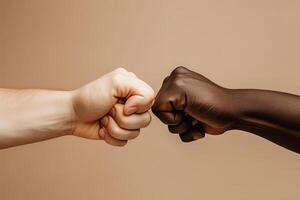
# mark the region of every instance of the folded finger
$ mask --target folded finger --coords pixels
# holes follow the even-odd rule
[[[185,113],[181,111],[165,111],[159,112],[153,111],[154,114],[164,123],[168,125],[177,125],[181,123],[184,119]]]
[[[110,113],[110,114],[121,128],[128,129],[139,129],[148,126],[151,121],[151,116],[149,112],[138,114],[125,115],[124,112],[124,105],[122,104],[115,104]]]
[[[154,97],[154,92],[152,88],[146,83],[140,79],[136,77],[133,73],[126,73],[128,74],[121,77],[119,77],[118,84],[115,96],[118,98],[125,98],[127,99],[125,105],[124,112],[127,116],[133,113],[143,113],[147,111],[151,108]]]
[[[117,123],[111,116],[107,116],[107,120],[108,120],[105,125],[105,127],[108,133],[113,137],[120,140],[130,140],[136,138],[139,134],[140,130],[139,129],[131,130],[121,128]]]
[[[176,125],[168,125],[168,128],[171,133],[183,133],[190,129],[193,126],[192,121],[193,120],[190,116],[186,115],[188,116],[185,116],[183,120],[180,124]]]
[[[103,128],[101,135],[102,133],[103,139],[107,144],[109,144],[115,146],[125,146],[127,144],[127,140],[120,140],[113,137],[104,129]]]
[[[197,124],[195,125],[188,130],[186,132],[182,133],[179,134],[182,141],[185,142],[191,142],[195,140],[197,140],[204,137],[205,135],[205,133],[202,126],[199,124]]]

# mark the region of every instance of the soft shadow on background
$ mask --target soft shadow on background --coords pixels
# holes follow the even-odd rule
[[[232,88],[263,88],[300,94],[299,80],[300,68],[300,2],[296,0],[262,0],[234,1],[212,0],[208,1],[194,0],[100,0],[71,1],[63,0],[0,0],[0,57],[0,87],[15,88],[43,88],[68,90],[76,88],[118,67],[122,66],[135,73],[142,79],[158,90],[164,77],[176,66],[183,65],[207,76],[221,85]],[[139,137],[124,148],[111,147],[100,141],[91,141],[73,137],[63,137],[43,142],[0,151],[0,199],[5,200],[100,199],[157,200],[206,199],[238,200],[269,199],[276,200],[300,198],[300,156],[248,133],[236,131],[232,131],[220,136],[208,136],[204,139],[190,144],[181,143],[177,136],[169,134],[166,127],[153,116],[153,122]]]

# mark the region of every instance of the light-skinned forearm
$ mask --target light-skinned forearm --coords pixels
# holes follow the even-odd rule
[[[0,149],[44,140],[61,136],[72,133],[73,125],[73,111],[71,97],[71,92],[65,91],[37,90],[20,90],[0,89]]]

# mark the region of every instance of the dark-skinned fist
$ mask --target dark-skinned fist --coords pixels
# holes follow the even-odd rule
[[[205,77],[184,67],[178,67],[172,71],[170,75],[165,78],[156,98],[155,102],[152,108],[153,113],[164,123],[168,126],[169,131],[172,133],[178,133],[182,141],[188,142],[202,138],[208,133],[214,135],[221,134],[230,129],[235,120],[236,113],[234,104],[232,103],[230,90],[217,85]]]

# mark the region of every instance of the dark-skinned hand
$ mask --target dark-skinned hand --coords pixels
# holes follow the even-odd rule
[[[235,109],[230,100],[230,94],[226,89],[219,86],[200,74],[194,72],[182,67],[178,67],[167,77],[166,77],[160,90],[157,95],[156,100],[152,108],[153,113],[164,123],[168,125],[169,131],[173,133],[179,133],[180,137],[184,142],[189,142],[204,137],[205,133],[214,134],[219,134],[223,133],[231,128],[231,126],[235,119],[236,113]]]
[[[255,134],[293,151],[300,153],[300,97],[296,95],[280,92],[267,90],[247,89],[229,89],[220,86],[203,76],[184,67],[177,67],[164,80],[161,88],[158,93],[154,104],[152,108],[153,113],[164,123],[168,126],[170,132],[179,134],[182,141],[189,142],[204,137],[206,133],[216,135],[221,134],[229,130],[241,130]]]

